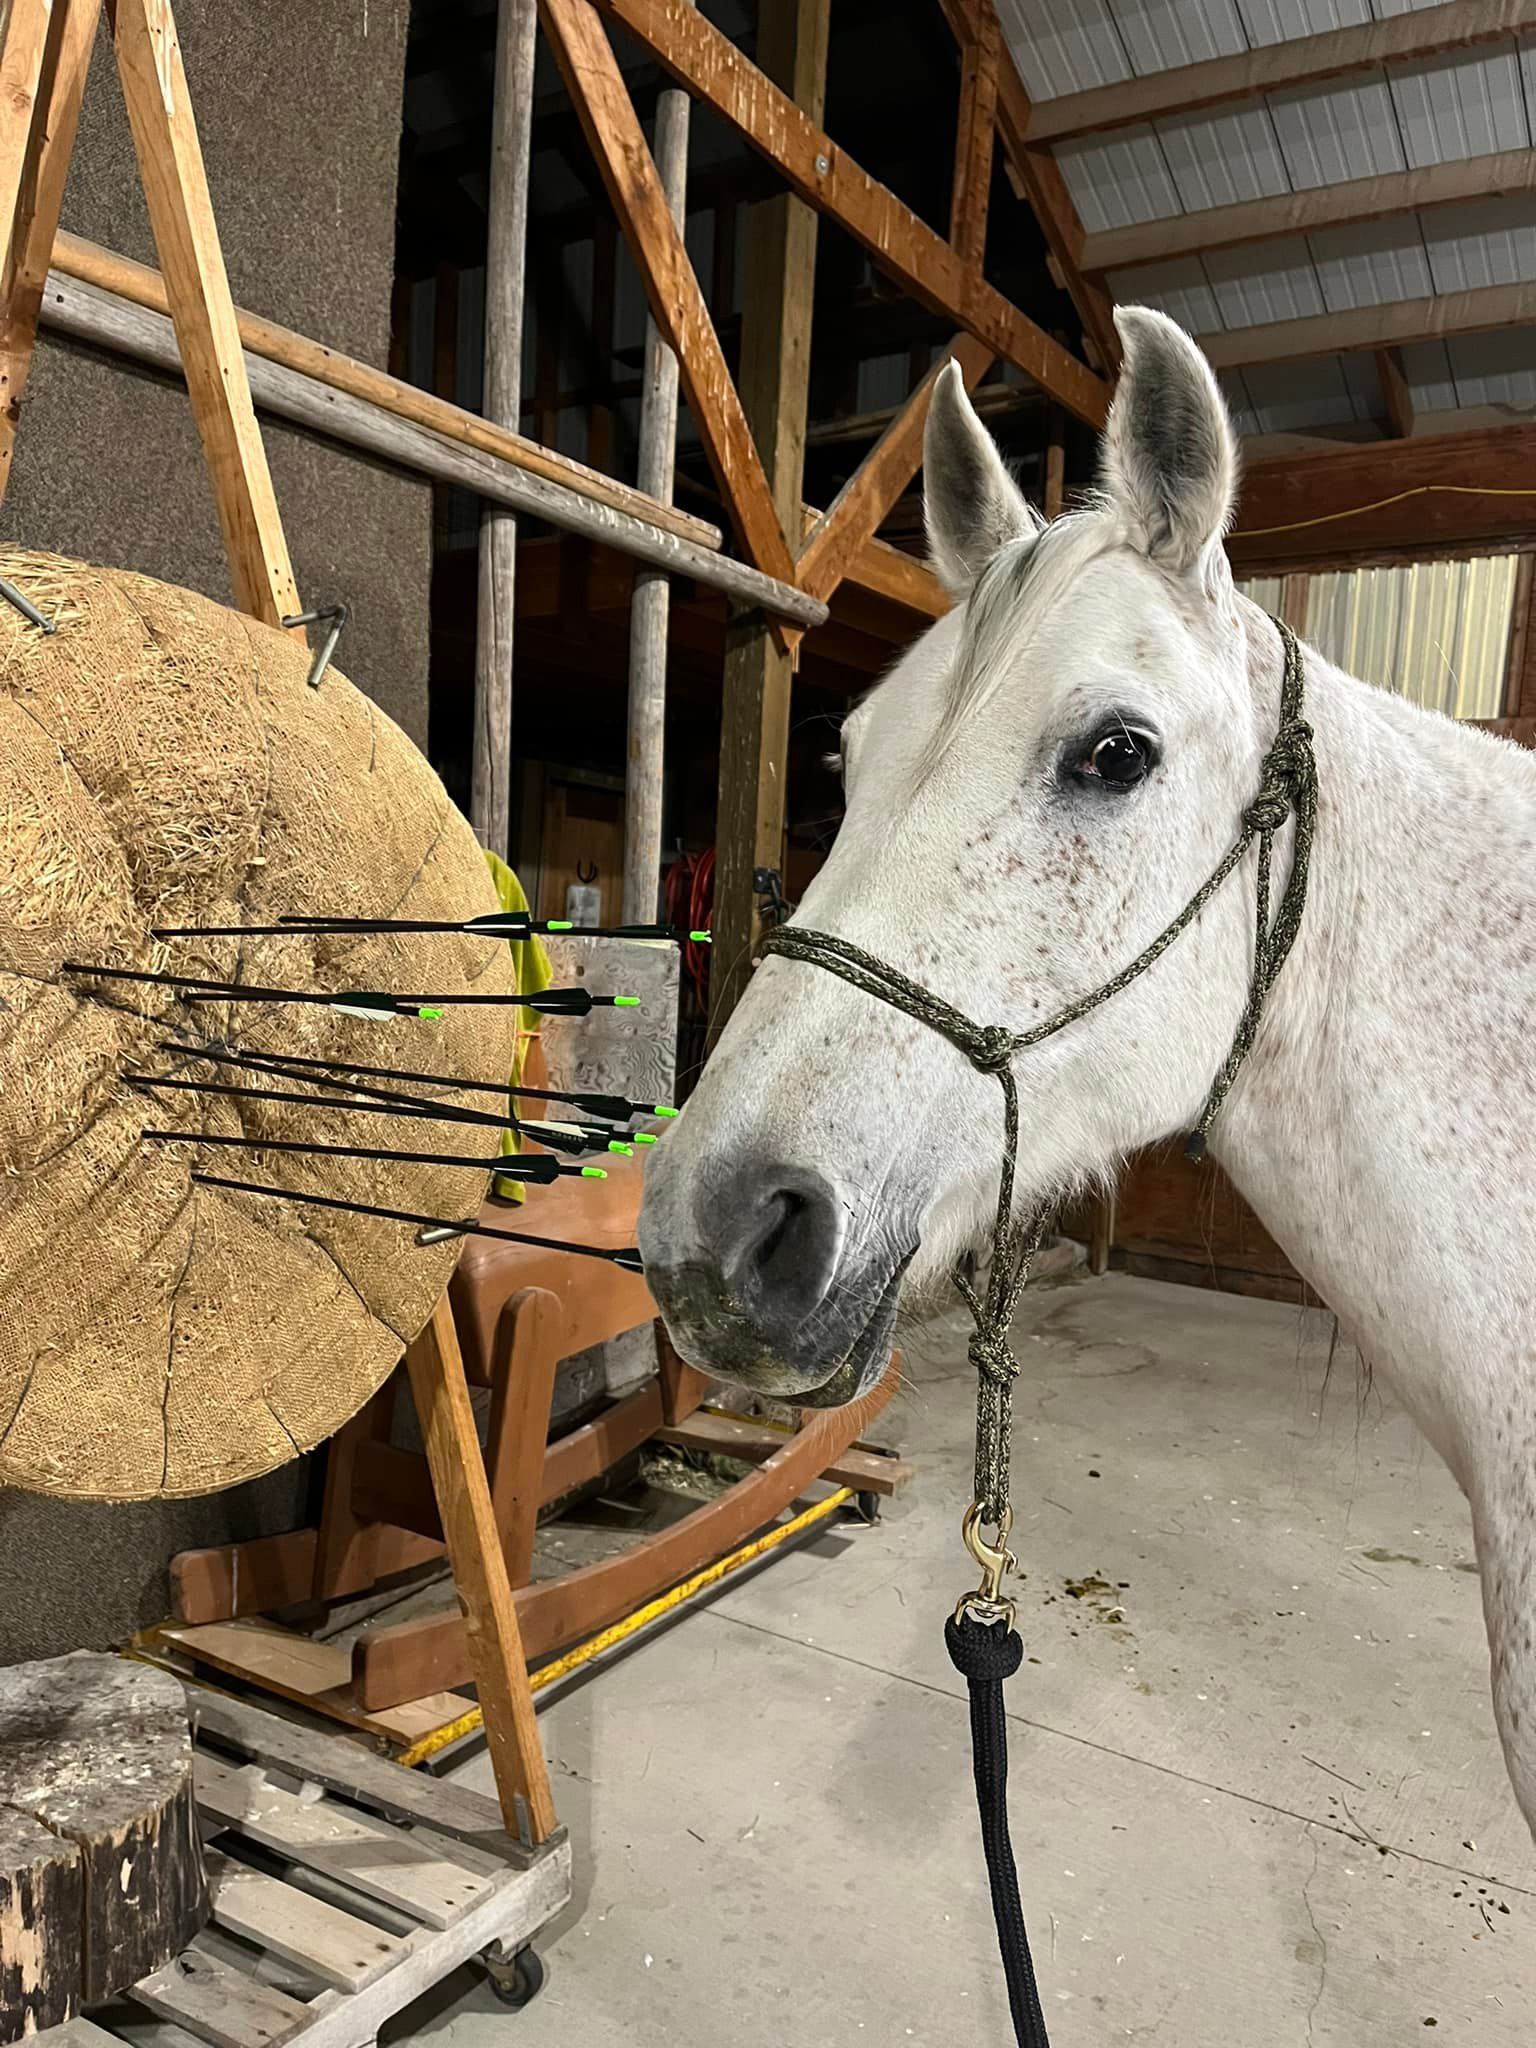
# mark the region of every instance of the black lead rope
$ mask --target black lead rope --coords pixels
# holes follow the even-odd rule
[[[1004,1143],[988,1277],[982,1294],[959,1269],[951,1276],[976,1321],[968,1355],[977,1377],[975,1493],[963,1523],[963,1541],[983,1570],[982,1587],[963,1596],[946,1627],[946,1644],[969,1689],[977,1797],[994,1913],[1018,2048],[1049,2048],[1024,1922],[1007,1818],[1007,1759],[1003,1680],[1017,1670],[1024,1651],[1001,1583],[1017,1564],[1007,1546],[1012,1520],[1009,1483],[1011,1395],[1020,1368],[1009,1344],[1011,1323],[1046,1225],[1045,1212],[1015,1216],[1014,1193],[1020,1112],[1012,1062],[1019,1052],[1055,1034],[1103,1004],[1146,971],[1195,919],[1257,841],[1254,954],[1248,994],[1228,1055],[1213,1082],[1187,1146],[1192,1158],[1204,1156],[1206,1136],[1254,1042],[1266,999],[1295,941],[1304,906],[1316,809],[1317,783],[1311,729],[1302,717],[1304,676],[1301,648],[1287,625],[1276,620],[1284,651],[1279,724],[1264,760],[1259,790],[1243,814],[1240,835],[1176,918],[1121,972],[1053,1017],[1019,1034],[997,1025],[983,1026],[878,957],[838,936],[784,924],[764,934],[758,950],[820,967],[947,1037],[979,1072],[996,1075],[1004,1097]],[[1272,920],[1270,890],[1273,838],[1290,817],[1296,820],[1290,874]]]

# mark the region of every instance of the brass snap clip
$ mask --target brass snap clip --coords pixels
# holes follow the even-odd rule
[[[961,1596],[956,1609],[956,1621],[962,1620],[968,1614],[989,1625],[1001,1621],[1011,1628],[1015,1617],[1015,1602],[1002,1594],[1002,1581],[1007,1574],[1017,1570],[1017,1557],[1006,1547],[1013,1522],[1012,1505],[1005,1505],[996,1526],[996,1542],[989,1544],[983,1532],[983,1506],[974,1501],[966,1510],[962,1522],[962,1537],[967,1549],[982,1568],[983,1576],[980,1588]]]

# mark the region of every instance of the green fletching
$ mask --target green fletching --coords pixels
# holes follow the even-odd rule
[[[612,1153],[633,1157],[633,1145],[616,1140],[610,1141],[607,1149]]]
[[[445,1013],[443,1009],[432,1007],[424,1007],[415,1012],[420,1019],[431,1021],[438,1021],[442,1019]]]
[[[699,930],[689,932],[690,942],[705,944],[712,943],[712,932],[705,930]]]
[[[635,996],[618,995],[613,998],[614,1007],[640,1007],[641,999]]]
[[[583,1166],[581,1170],[581,1176],[590,1178],[603,1179],[607,1177],[606,1170],[595,1166]]]
[[[656,1135],[647,1133],[635,1133],[633,1142],[639,1145],[654,1145],[657,1141]]]
[[[665,1105],[652,1105],[652,1114],[659,1118],[676,1118],[680,1113],[677,1108]]]
[[[571,930],[575,928],[572,922],[560,920],[548,920],[546,929],[551,932]]]

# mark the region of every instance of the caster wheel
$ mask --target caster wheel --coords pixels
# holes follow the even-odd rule
[[[488,1982],[497,1999],[511,2009],[520,2010],[529,2005],[543,1987],[546,1974],[542,1961],[532,1948],[524,1948],[508,1962],[485,1961]]]
[[[854,1500],[850,1505],[850,1510],[860,1520],[867,1525],[876,1525],[881,1518],[882,1500],[879,1494],[871,1490],[865,1490],[857,1493]]]

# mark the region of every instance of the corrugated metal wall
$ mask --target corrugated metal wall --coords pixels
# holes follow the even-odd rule
[[[1510,555],[1314,574],[1306,577],[1254,579],[1238,586],[1258,604],[1290,618],[1318,650],[1346,671],[1459,719],[1490,719],[1500,716],[1519,557]]]

